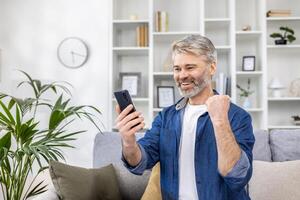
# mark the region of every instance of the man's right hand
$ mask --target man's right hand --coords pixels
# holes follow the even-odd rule
[[[135,166],[140,162],[141,158],[141,153],[136,141],[135,133],[140,130],[145,126],[144,119],[141,115],[141,113],[137,111],[136,111],[132,113],[129,112],[133,109],[133,105],[128,106],[121,112],[119,105],[117,105],[116,108],[116,112],[119,114],[116,120],[116,126],[119,131],[121,135],[123,148],[123,154],[128,163],[132,166]]]

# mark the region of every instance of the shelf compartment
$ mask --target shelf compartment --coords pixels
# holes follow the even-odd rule
[[[269,115],[268,124],[276,126],[294,126],[292,117],[291,116],[299,115],[300,113],[300,101],[268,101],[268,112],[269,110],[268,117]]]
[[[131,22],[129,23],[113,23],[113,46],[116,47],[138,47],[137,42],[137,27],[143,25],[148,25],[148,37],[149,35],[149,23],[139,22]],[[122,20],[118,20],[119,22]]]
[[[257,71],[261,71],[262,69],[262,54],[263,52],[262,37],[236,37],[236,68],[238,71],[242,71],[242,68],[243,56],[255,56],[255,70]]]
[[[263,104],[262,99],[263,93],[262,84],[263,83],[262,76],[249,76],[251,77],[238,76],[236,80],[237,80],[237,84],[243,88],[247,88],[248,82],[248,78],[250,78],[250,90],[255,92],[249,96],[250,102],[251,100],[252,105],[250,109],[255,108],[261,108]],[[237,104],[241,106],[243,105],[244,97],[240,97],[240,90],[237,88],[236,87]]]
[[[135,0],[126,1],[122,0],[113,0],[113,19],[116,20],[129,20],[131,15],[134,14],[137,16],[137,19],[148,19],[149,17],[148,11],[149,9],[148,3],[145,3],[145,1]]]
[[[168,17],[169,31],[187,31],[187,30],[192,32],[201,30],[200,29],[200,1],[196,0],[184,0],[186,1],[178,0],[172,0],[172,2],[168,1],[153,1],[153,27],[154,25],[153,30],[155,30],[155,13],[158,11],[164,11],[168,13]]]
[[[204,35],[209,38],[213,42],[215,46],[226,46],[230,45],[230,23],[219,22],[217,23],[205,23],[205,28]]]
[[[266,12],[273,9],[287,10],[291,10],[291,15],[294,16],[300,16],[300,12],[299,1],[291,0],[267,0],[266,3]]]
[[[228,18],[229,16],[230,11],[229,0],[204,0],[204,8],[205,14],[204,14],[206,19],[215,18]]]
[[[300,46],[300,39],[299,41],[300,35],[300,20],[281,21],[275,20],[277,21],[272,20],[274,21],[268,21],[266,29],[267,33],[266,31],[267,42],[268,48],[299,48]],[[286,45],[276,45],[274,44],[275,38],[271,38],[270,35],[271,34],[275,32],[283,33],[283,31],[279,30],[279,26],[280,28],[282,26],[286,26],[293,29],[295,34],[294,35],[297,39],[290,44]]]
[[[264,16],[262,15],[266,15],[262,9],[263,2],[260,1],[238,0],[236,2],[235,10],[236,12],[236,30],[242,30],[244,26],[250,25],[252,30],[261,30],[262,26],[262,20]]]

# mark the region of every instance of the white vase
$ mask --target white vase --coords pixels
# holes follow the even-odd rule
[[[245,97],[243,104],[243,108],[247,109],[250,108],[251,108],[251,102],[249,98],[250,97]]]

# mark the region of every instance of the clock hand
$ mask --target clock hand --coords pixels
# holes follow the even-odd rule
[[[80,53],[74,52],[72,51],[73,54],[78,56],[85,57],[87,55],[78,54]]]

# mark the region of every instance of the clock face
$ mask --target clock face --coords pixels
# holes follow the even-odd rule
[[[71,68],[76,68],[80,67],[87,61],[88,55],[88,48],[86,44],[80,39],[75,37],[69,37],[65,39],[59,44],[57,51],[57,55],[60,62],[65,66]]]

